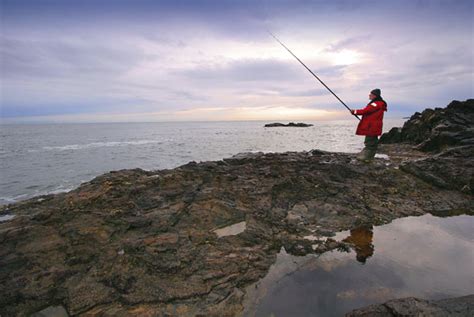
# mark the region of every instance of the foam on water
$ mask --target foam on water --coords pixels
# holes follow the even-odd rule
[[[9,214],[5,215],[1,215],[0,218],[0,222],[5,222],[11,220],[16,216],[14,215]]]
[[[92,148],[107,147],[126,146],[135,145],[158,144],[164,143],[162,141],[154,140],[139,140],[135,141],[121,141],[99,142],[95,142],[84,144],[75,144],[60,146],[45,146],[41,148],[44,150],[57,150],[61,151],[74,150],[79,150]]]
[[[36,196],[41,196],[55,194],[63,193],[68,192],[76,188],[78,186],[72,186],[66,187],[63,185],[59,185],[50,190],[37,190],[39,189],[34,190],[32,194],[30,195],[26,194],[22,194],[14,196],[0,196],[0,205],[3,204],[9,204],[17,202],[26,199]],[[33,188],[37,188],[39,186],[28,186]]]

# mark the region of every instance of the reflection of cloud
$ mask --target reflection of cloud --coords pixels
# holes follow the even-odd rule
[[[454,234],[456,231],[463,230],[462,232],[467,232],[464,230],[471,227],[474,217],[465,215],[443,218],[436,217],[428,214],[421,217],[408,217],[395,220],[390,224],[384,227],[376,227],[376,232],[374,235],[375,244],[379,240],[384,241],[380,244],[382,248],[392,249],[391,244],[400,244],[405,245],[409,250],[413,245],[412,240],[417,243],[422,244],[427,241],[432,242],[434,237],[439,245],[442,249],[448,250],[451,249],[441,244],[450,244],[455,243],[462,247],[466,244],[469,244],[474,238],[472,233],[465,235]],[[407,250],[400,250],[400,255],[409,259],[410,255],[403,256]],[[388,236],[396,236],[398,240],[389,239]],[[400,249],[394,248],[396,252]],[[467,254],[474,252],[473,250]]]
[[[460,227],[472,228],[474,217],[470,216],[459,216],[448,218],[437,218],[430,215],[419,217],[413,217],[398,219],[385,227],[376,227],[374,234],[375,254],[383,256],[387,262],[399,263],[407,267],[405,279],[408,284],[413,283],[430,290],[443,289],[443,283],[455,283],[459,289],[467,288],[472,290],[474,283],[474,277],[466,278],[465,274],[472,271],[472,263],[474,263],[474,252],[471,237],[454,236],[451,232],[453,223]],[[444,272],[436,279],[428,277],[436,272]]]
[[[318,257],[311,256],[299,257],[289,255],[283,252],[279,254],[275,263],[264,278],[258,282],[258,288],[249,287],[251,299],[254,292],[258,295],[252,304],[258,305],[256,309],[257,315],[267,315],[272,312],[289,315],[327,315],[326,310],[329,306],[331,314],[337,310],[340,315],[358,306],[363,306],[396,298],[413,296],[430,299],[464,295],[473,292],[472,264],[474,260],[472,234],[473,216],[460,216],[449,218],[437,218],[429,215],[418,217],[410,217],[394,220],[392,223],[374,228],[374,237],[375,251],[373,257],[369,258],[364,266],[355,262],[354,254],[331,252],[325,253]],[[470,228],[468,236],[452,234],[453,230],[466,234]]]
[[[303,269],[310,271],[318,270],[322,270],[326,272],[332,272],[337,269],[343,267],[347,266],[348,264],[352,263],[355,257],[355,253],[352,251],[348,253],[342,253],[338,251],[331,251],[323,254],[320,258],[309,261],[304,264]]]
[[[345,290],[336,294],[337,298],[344,300],[369,300],[373,302],[381,302],[392,299],[397,298],[408,297],[412,295],[412,292],[405,291],[398,289],[379,286],[375,286],[373,287],[361,288]]]

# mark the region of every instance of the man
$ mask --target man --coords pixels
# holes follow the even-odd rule
[[[362,118],[357,127],[356,134],[365,136],[365,148],[358,154],[357,159],[366,162],[372,161],[376,153],[378,142],[378,138],[382,133],[382,129],[384,112],[387,111],[387,103],[381,98],[381,89],[375,89],[370,92],[369,97],[370,101],[365,108],[357,110],[351,110],[351,113],[357,115],[362,115]]]

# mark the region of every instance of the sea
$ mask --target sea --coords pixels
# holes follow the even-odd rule
[[[103,173],[115,170],[139,168],[147,170],[171,169],[192,161],[198,162],[223,159],[244,152],[274,152],[322,150],[353,153],[360,151],[363,146],[363,138],[354,134],[357,124],[357,120],[342,120],[338,121],[304,121],[314,125],[306,128],[286,127],[265,128],[265,124],[272,121],[180,122],[136,123],[46,124],[0,124],[0,205],[9,204],[41,195],[67,192]],[[405,119],[385,119],[384,124],[384,132],[394,127],[403,125]]]

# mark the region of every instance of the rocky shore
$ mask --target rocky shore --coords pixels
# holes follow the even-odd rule
[[[380,225],[410,215],[458,213],[473,214],[474,206],[473,166],[474,138],[466,138],[463,131],[473,131],[474,99],[463,102],[454,102],[444,109],[436,109],[429,115],[415,115],[400,129],[385,136],[379,152],[387,154],[390,159],[378,158],[371,164],[359,163],[352,154],[319,151],[276,153],[244,153],[220,161],[196,163],[192,162],[171,170],[147,171],[138,169],[115,171],[100,176],[67,193],[37,197],[26,201],[1,207],[0,216],[13,215],[12,219],[0,223],[0,316],[27,316],[45,309],[58,306],[70,315],[157,316],[234,316],[243,313],[244,289],[264,276],[283,246],[288,253],[296,255],[325,252],[329,250],[355,248],[350,242],[338,242],[330,238],[337,231],[352,229],[364,225]],[[431,118],[438,116],[467,119],[453,128],[442,128]],[[226,235],[224,230],[217,234],[216,230],[234,224],[241,224],[236,234]],[[416,122],[427,129],[420,139],[414,139]],[[303,239],[307,234],[328,237],[319,241]]]
[[[474,142],[474,99],[469,99],[463,102],[457,101],[453,101],[444,108],[426,109],[421,113],[417,112],[400,128],[393,128],[387,133],[381,136],[380,141],[383,143],[406,143],[414,145],[416,148],[426,152],[439,152],[454,146],[472,145]]]

